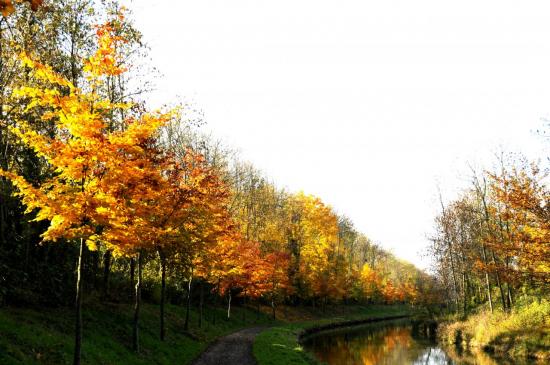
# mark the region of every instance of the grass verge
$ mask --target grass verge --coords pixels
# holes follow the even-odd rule
[[[317,362],[312,355],[303,350],[300,344],[298,338],[301,333],[308,328],[319,327],[333,323],[351,321],[372,318],[377,318],[413,314],[411,307],[400,305],[386,306],[378,305],[370,306],[358,306],[348,307],[345,312],[334,308],[331,309],[332,315],[321,318],[279,325],[269,328],[258,335],[254,344],[253,351],[259,365],[271,365],[290,364],[297,365],[316,364]]]
[[[177,306],[166,306],[166,341],[159,341],[159,305],[143,304],[140,320],[140,337],[141,351],[138,355],[131,350],[131,342],[133,310],[130,304],[91,304],[84,307],[83,351],[82,364],[188,364],[196,357],[216,338],[245,327],[273,323],[267,315],[238,307],[233,307],[231,320],[225,319],[226,313],[224,308],[205,308],[202,328],[198,329],[198,313],[192,309],[190,315],[190,330],[188,334],[183,331],[184,308]],[[74,323],[73,311],[69,308],[49,309],[20,309],[8,307],[0,309],[0,364],[50,364],[60,365],[72,363]]]
[[[550,360],[550,301],[543,300],[540,302],[536,301],[516,307],[509,314],[497,309],[493,314],[485,309],[461,321],[451,321],[440,326],[438,334],[442,342],[460,346],[464,349],[474,348],[483,350],[496,355],[521,359],[527,359]]]

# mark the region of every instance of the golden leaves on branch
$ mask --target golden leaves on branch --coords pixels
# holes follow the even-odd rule
[[[548,209],[550,201],[550,191],[548,187],[548,173],[542,171],[535,163],[530,166],[522,166],[514,167],[509,171],[504,170],[499,174],[490,174],[492,191],[495,199],[495,208],[492,213],[495,217],[495,221],[504,222],[505,228],[499,236],[490,240],[491,247],[501,256],[508,259],[513,259],[516,264],[506,270],[511,279],[518,280],[518,276],[528,274],[533,279],[550,284],[550,223]]]
[[[99,242],[115,245],[118,252],[127,252],[128,246],[139,244],[136,236],[130,237],[127,233],[114,235],[113,232],[129,231],[128,223],[135,223],[138,227],[145,217],[139,216],[131,220],[129,214],[142,214],[148,207],[137,209],[121,209],[120,206],[131,206],[132,202],[149,201],[149,196],[139,195],[127,185],[122,191],[119,183],[153,182],[155,178],[160,179],[162,166],[154,165],[162,153],[155,151],[152,143],[160,127],[174,115],[170,112],[134,115],[128,111],[129,116],[125,122],[127,128],[118,131],[110,128],[113,109],[130,109],[130,104],[114,103],[94,91],[104,80],[103,76],[118,74],[125,71],[110,62],[118,59],[116,44],[124,41],[116,36],[116,22],[111,21],[97,29],[98,52],[90,57],[86,70],[91,86],[83,89],[77,88],[68,80],[26,54],[20,54],[20,61],[29,69],[32,82],[14,90],[11,101],[14,106],[22,109],[20,115],[34,113],[36,117],[53,123],[56,129],[53,134],[33,129],[25,120],[16,120],[11,130],[22,142],[46,160],[54,173],[37,187],[30,184],[13,172],[1,171],[0,174],[13,182],[29,212],[36,212],[36,220],[50,220],[50,225],[42,236],[44,240],[83,238],[90,249],[96,249]],[[105,237],[113,238],[112,242],[104,241]],[[106,231],[110,236],[97,233]],[[155,189],[143,189],[149,193]]]
[[[15,10],[15,5],[13,0],[0,0],[0,13],[4,16],[8,16],[12,14]],[[37,11],[40,6],[42,5],[43,1],[44,0],[16,0],[15,3],[20,3],[24,2],[29,3],[31,8],[33,11]]]
[[[127,71],[126,67],[123,66],[119,55],[113,51],[120,47],[120,45],[128,41],[123,37],[116,34],[120,31],[121,22],[124,18],[122,14],[118,14],[118,21],[111,21],[105,24],[98,26],[96,32],[98,39],[98,49],[85,63],[84,70],[89,73],[89,77],[91,80],[94,76],[101,75],[114,76],[119,75]]]

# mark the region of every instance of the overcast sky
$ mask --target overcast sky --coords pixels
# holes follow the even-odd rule
[[[125,2],[134,13],[135,21],[151,48],[153,63],[161,72],[156,91],[149,99],[153,106],[182,100],[191,101],[204,111],[207,124],[203,129],[242,151],[242,157],[251,162],[282,187],[317,195],[339,212],[348,215],[360,230],[399,256],[425,268],[430,260],[419,255],[424,249],[438,209],[437,188],[439,183],[446,201],[453,198],[458,187],[467,185],[468,164],[490,166],[493,155],[502,147],[512,151],[522,151],[532,158],[548,156],[548,146],[534,133],[550,115],[550,4],[546,1],[418,1],[220,0],[134,0]]]

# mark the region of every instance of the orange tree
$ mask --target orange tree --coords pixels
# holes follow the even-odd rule
[[[550,226],[549,211],[550,191],[547,184],[548,173],[535,164],[531,166],[523,166],[515,167],[509,171],[503,171],[499,174],[490,174],[492,191],[494,192],[495,202],[499,207],[495,209],[499,225],[499,240],[493,245],[496,252],[505,259],[504,270],[512,281],[520,282],[527,280],[543,288],[547,287],[550,282]]]
[[[119,132],[110,130],[112,111],[118,109],[131,110],[131,105],[113,103],[96,92],[108,76],[118,75],[126,71],[119,64],[115,49],[125,39],[115,36],[116,21],[111,21],[97,28],[98,50],[86,63],[87,84],[79,88],[46,66],[24,54],[19,59],[31,71],[29,84],[14,90],[9,107],[21,109],[20,117],[10,129],[20,140],[46,162],[51,171],[50,176],[38,185],[33,185],[17,174],[7,171],[0,171],[1,175],[11,180],[27,208],[27,212],[36,214],[35,220],[46,220],[51,223],[42,236],[45,242],[62,239],[79,241],[79,253],[76,282],[76,318],[74,364],[80,364],[82,333],[82,263],[86,248],[95,249],[100,241],[118,253],[126,255],[136,250],[142,242],[148,242],[155,234],[150,225],[141,226],[147,205],[135,203],[141,200],[126,187],[119,187],[132,181],[151,181],[150,176],[159,177],[145,147],[154,138],[158,129],[170,116],[163,114],[142,114],[124,121],[127,127]],[[55,133],[45,134],[36,131],[25,121],[25,115],[39,118],[55,126]],[[138,242],[135,237],[144,234],[145,240]],[[126,199],[131,204],[120,204]]]
[[[11,14],[15,11],[15,5],[13,0],[0,0],[0,12],[3,16],[7,16]],[[43,1],[44,0],[17,0],[14,2],[25,2],[29,3],[32,9],[32,10],[36,11],[42,5]]]
[[[214,245],[233,228],[227,207],[227,189],[217,172],[205,159],[202,155],[189,148],[177,162],[176,167],[169,175],[172,182],[169,194],[165,194],[162,206],[170,207],[162,222],[172,229],[172,242],[161,246],[162,250],[168,253],[174,261],[179,263],[182,270],[188,274],[187,307],[184,327],[186,331],[189,323],[189,313],[192,284],[195,275],[202,277],[206,274],[210,258],[206,248]]]
[[[275,318],[275,307],[277,302],[283,300],[286,295],[292,292],[288,275],[289,263],[290,256],[286,252],[278,251],[274,251],[269,253],[264,254],[261,259],[260,264],[253,274],[258,287],[256,291],[260,294],[268,295],[271,304],[273,320]]]

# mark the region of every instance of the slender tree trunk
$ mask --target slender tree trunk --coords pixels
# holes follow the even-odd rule
[[[222,279],[218,278],[217,287],[217,295],[215,299],[215,305],[217,306],[218,302],[220,304],[223,304],[223,299],[220,294],[221,294],[220,291],[221,280]],[[214,309],[213,314],[213,323],[215,326],[216,320],[216,312]]]
[[[90,274],[91,278],[91,280],[90,281],[94,290],[98,287],[98,283],[99,261],[100,261],[98,249],[94,251],[92,251],[92,269]]]
[[[103,286],[103,294],[104,298],[108,298],[109,294],[109,282],[111,263],[111,259],[112,255],[111,250],[106,250],[105,254],[104,255],[104,265]]]
[[[511,309],[514,304],[512,293],[512,291],[508,282],[507,284],[507,292],[509,305],[509,309],[510,307]]]
[[[458,297],[459,295],[458,290],[458,286],[456,276],[455,267],[453,258],[452,247],[452,246],[449,240],[448,244],[450,260],[452,273],[453,285],[454,293],[455,309],[458,313],[459,309],[459,305],[458,303],[459,299]]]
[[[514,303],[512,293],[511,285],[509,281],[507,283],[507,291],[508,307],[511,309]],[[505,261],[506,266],[506,270],[509,271],[510,260],[507,257]],[[509,226],[508,229],[509,231]]]
[[[244,290],[243,305],[242,317],[243,323],[246,323],[246,290]]]
[[[78,261],[77,267],[76,294],[76,315],[75,338],[75,345],[74,354],[73,365],[80,365],[81,361],[82,328],[82,282],[83,260],[84,253],[85,247],[84,238],[81,238],[80,241]]]
[[[6,240],[5,229],[6,225],[6,221],[5,216],[6,218],[4,202],[3,200],[1,203],[0,201],[0,247],[1,247],[5,244]],[[1,178],[0,183],[0,192],[4,194],[4,188],[3,190],[4,182],[4,178]],[[0,117],[1,119],[1,115],[0,113]]]
[[[484,185],[482,189],[480,184],[476,177],[474,181],[474,185],[482,202],[484,214],[484,220],[487,227],[488,232],[491,230],[490,225],[490,217],[487,205],[486,198],[486,181],[484,177],[483,179]],[[493,311],[493,307],[490,282],[489,275],[486,268],[484,270],[487,293],[491,314]],[[487,257],[486,248],[482,238],[481,242],[482,250],[484,264],[486,267],[488,262]],[[483,223],[480,226],[482,233],[483,231]]]
[[[228,304],[227,315],[227,319],[230,319],[231,303],[232,296],[231,295],[231,289],[229,289],[228,294]]]
[[[479,285],[476,283],[478,295],[478,299],[476,303],[477,304],[481,303],[483,300],[484,299],[482,293],[481,289],[481,285]]]
[[[489,275],[486,269],[484,271],[487,291],[487,295],[489,303],[491,313],[493,313],[493,307],[491,290],[491,286],[490,282]],[[482,247],[483,257],[485,265],[487,264],[487,258],[485,246],[482,242]]]
[[[131,291],[131,292],[134,291],[135,285],[135,261],[134,257],[131,257],[130,262],[130,281],[131,287],[130,285]]]
[[[497,285],[499,288],[503,310],[503,311],[507,311],[506,298],[502,284],[500,277],[499,271],[500,270],[496,269],[495,274]],[[492,261],[495,266],[495,269],[497,266],[496,258],[494,252],[494,251],[491,251],[492,259]]]
[[[164,342],[165,336],[165,308],[166,286],[166,260],[159,247],[158,251],[161,265],[161,287],[160,310],[160,340]]]
[[[272,295],[271,300],[272,315],[272,319],[275,320],[276,320],[276,315],[275,304],[274,295]]]
[[[199,314],[198,327],[201,328],[202,328],[203,313],[204,297],[204,293],[203,289],[204,283],[202,279],[200,282],[200,290],[199,309]]]
[[[184,330],[188,332],[189,323],[189,319],[191,300],[192,287],[193,275],[193,270],[191,270],[191,273],[188,282],[188,289],[186,305],[186,313],[184,326]]]
[[[451,269],[453,284],[454,293],[455,309],[458,313],[459,309],[458,298],[459,294],[458,292],[456,274],[454,261],[453,256],[452,240],[448,237],[447,226],[443,224],[444,234],[444,241],[446,245],[448,250],[451,267]],[[439,197],[442,210],[442,214],[445,218],[446,214],[445,207],[441,193]]]
[[[25,255],[24,268],[24,272],[27,273],[29,261],[30,249],[30,241],[28,240],[26,240],[25,245]]]
[[[133,347],[134,351],[139,353],[140,349],[139,344],[139,320],[141,300],[142,271],[142,252],[140,251],[137,258],[137,281],[135,287],[135,303],[134,310],[133,333]]]
[[[466,278],[466,274],[463,270],[462,277],[463,295],[463,313],[466,314],[467,310],[467,297]]]
[[[464,241],[465,241],[462,230],[461,228],[461,236],[460,242],[461,242],[460,246],[462,273],[462,288],[463,310],[464,316],[467,312],[468,308],[468,299],[470,291],[470,282],[466,270],[466,256],[464,250]]]

